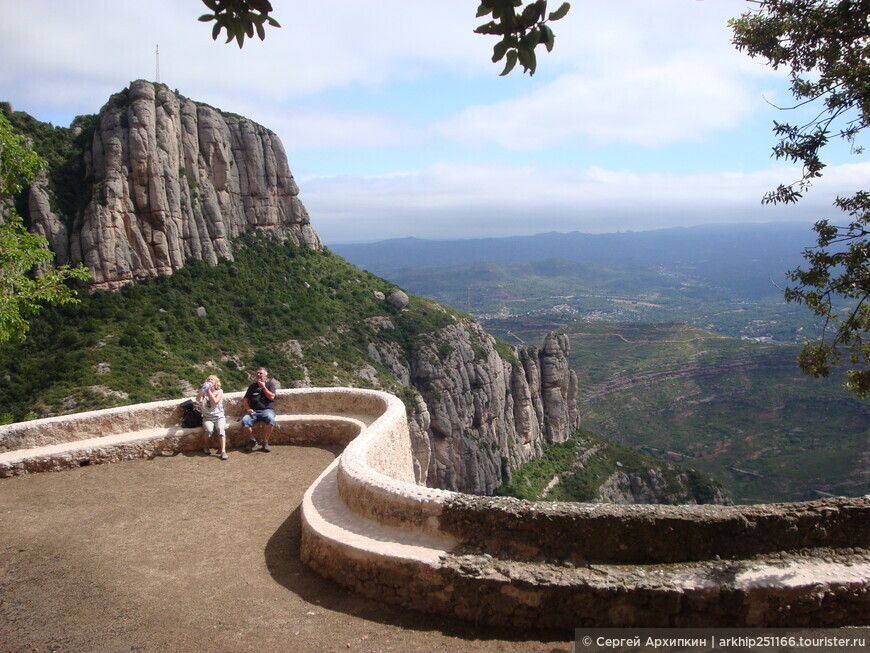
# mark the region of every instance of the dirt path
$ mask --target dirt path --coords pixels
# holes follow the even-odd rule
[[[573,634],[476,627],[456,620],[417,613],[358,597],[313,573],[299,561],[300,505],[303,493],[337,451],[311,447],[275,446],[271,454],[231,452],[228,462],[198,454],[80,468],[76,470],[0,480],[0,652],[66,651],[284,651],[571,651]]]

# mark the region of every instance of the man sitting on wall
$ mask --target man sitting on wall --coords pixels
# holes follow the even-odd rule
[[[256,379],[247,389],[243,399],[244,415],[241,421],[242,429],[248,440],[244,450],[251,453],[258,443],[254,437],[252,428],[254,423],[260,421],[264,422],[262,429],[261,451],[270,452],[269,439],[275,423],[275,412],[273,408],[276,391],[275,381],[268,379],[268,372],[263,368],[259,368],[256,373]]]

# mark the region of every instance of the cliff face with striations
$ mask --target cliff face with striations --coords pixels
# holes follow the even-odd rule
[[[478,494],[490,494],[510,477],[510,469],[540,455],[544,442],[563,442],[578,426],[576,375],[567,367],[568,337],[550,334],[541,348],[527,348],[512,352],[508,360],[496,351],[494,339],[475,322],[468,321],[444,328],[415,350],[407,360],[387,356],[388,352],[376,352],[378,363],[390,359],[395,376],[406,379],[420,394],[411,422],[417,477],[430,486]]]
[[[76,216],[62,215],[54,211],[45,178],[32,185],[29,201],[31,225],[51,241],[60,263],[83,263],[93,272],[93,288],[116,288],[135,279],[173,273],[191,256],[214,264],[221,257],[232,258],[231,240],[251,227],[314,249],[321,247],[320,239],[310,225],[281,142],[273,132],[245,118],[229,115],[179,96],[160,85],[138,80],[124,91],[113,96],[100,112],[91,147],[85,156],[87,178],[92,182],[90,201]]]

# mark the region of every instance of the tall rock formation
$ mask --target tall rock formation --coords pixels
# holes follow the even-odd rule
[[[579,425],[576,375],[569,369],[567,359],[569,348],[567,336],[550,334],[541,348],[523,348],[505,359],[495,349],[495,339],[470,319],[442,329],[413,350],[407,361],[375,348],[370,354],[377,362],[390,366],[396,378],[404,379],[421,394],[410,421],[419,481],[430,486],[478,494],[489,494],[509,479],[512,468],[540,455],[544,442],[563,442]]]
[[[29,203],[32,229],[48,237],[60,263],[84,263],[93,273],[92,288],[116,288],[138,278],[167,274],[182,267],[189,257],[216,263],[219,257],[232,258],[231,240],[250,227],[316,250],[322,245],[298,196],[298,188],[289,169],[284,149],[276,134],[251,121],[178,96],[164,86],[136,80],[126,90],[113,96],[100,112],[90,151],[86,153],[87,176],[92,182],[90,203],[76,216],[60,215],[52,210],[46,183],[33,183]]]

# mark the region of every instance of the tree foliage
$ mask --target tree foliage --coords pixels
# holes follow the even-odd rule
[[[199,20],[203,22],[214,22],[212,36],[215,41],[223,29],[227,32],[226,44],[235,39],[239,47],[242,48],[246,37],[251,38],[255,31],[261,41],[265,39],[265,24],[280,28],[280,24],[270,15],[274,8],[268,0],[201,0],[213,13],[201,15]]]
[[[0,202],[4,208],[0,230],[0,343],[13,338],[23,340],[28,328],[28,318],[40,310],[44,304],[60,304],[76,301],[75,291],[64,283],[67,278],[87,279],[90,273],[83,267],[72,268],[68,266],[52,267],[46,265],[54,258],[45,238],[28,231],[12,205],[12,197],[23,189],[46,164],[13,129],[8,120],[0,112]]]
[[[801,179],[780,186],[765,196],[764,203],[796,203],[826,168],[820,153],[831,140],[846,140],[856,155],[863,151],[856,144],[856,136],[870,124],[870,0],[758,0],[756,8],[731,22],[736,47],[753,57],[762,57],[773,69],[788,68],[795,107],[813,108],[810,120],[796,124],[774,122],[774,132],[780,139],[773,149],[776,157],[802,165]],[[821,341],[806,344],[798,362],[806,374],[827,377],[832,366],[841,364],[846,357],[853,367],[847,374],[847,388],[863,399],[870,393],[870,266],[870,193],[860,189],[850,197],[838,197],[834,204],[848,216],[840,225],[823,218],[816,223],[817,244],[803,251],[808,267],[789,271],[789,279],[797,284],[784,290],[787,301],[803,303],[825,320],[826,329]]]
[[[536,0],[526,3],[522,0],[481,0],[476,17],[492,16],[492,20],[478,27],[475,32],[482,34],[502,36],[501,40],[494,46],[492,61],[498,62],[505,58],[506,63],[501,75],[507,75],[519,61],[525,72],[533,75],[537,67],[536,47],[543,44],[547,51],[552,51],[556,36],[548,23],[562,18],[569,12],[570,4],[564,1],[555,11],[547,12],[547,0]],[[241,49],[246,38],[253,38],[255,31],[260,40],[265,40],[265,26],[281,27],[271,15],[273,8],[269,0],[201,0],[212,11],[199,17],[201,22],[213,22],[212,37],[216,40],[225,29],[228,43],[235,40]]]
[[[520,0],[483,0],[478,8],[477,17],[492,16],[493,20],[478,27],[476,33],[501,36],[503,38],[494,46],[492,61],[497,62],[504,58],[506,62],[501,75],[506,75],[512,71],[518,61],[531,76],[535,72],[537,63],[535,50],[537,46],[543,44],[548,52],[552,51],[555,41],[555,35],[548,22],[560,20],[567,14],[571,5],[566,2],[562,3],[557,10],[547,13],[547,0],[537,0],[526,5]]]

